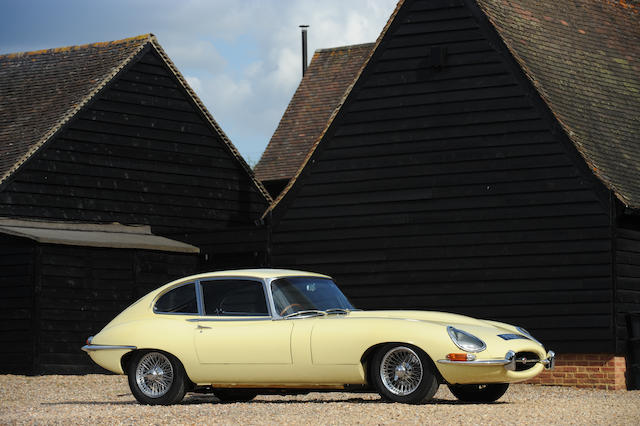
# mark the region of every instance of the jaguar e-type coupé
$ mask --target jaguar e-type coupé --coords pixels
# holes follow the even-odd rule
[[[366,311],[355,309],[327,275],[288,270],[259,269],[215,272],[182,278],[154,290],[126,309],[87,342],[83,348],[97,364],[113,372],[127,375],[132,393],[139,402],[146,404],[171,404],[180,402],[187,391],[213,392],[222,401],[246,401],[265,392],[302,392],[314,390],[376,391],[387,400],[406,403],[421,403],[431,399],[441,382],[447,384],[457,398],[464,401],[488,402],[501,398],[510,383],[527,380],[554,366],[554,355],[524,329],[507,324],[441,312],[417,311]]]

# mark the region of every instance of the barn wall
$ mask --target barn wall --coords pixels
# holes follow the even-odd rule
[[[154,51],[149,51],[111,84],[89,107],[84,109],[59,136],[20,170],[12,181],[0,193],[0,216],[152,225],[153,233],[184,240],[187,233],[233,229],[238,233],[249,232],[267,204],[248,175],[216,133],[211,130],[175,78]],[[264,251],[264,241],[258,249]]]
[[[32,367],[34,337],[32,333],[34,319],[34,261],[36,253],[34,245],[27,240],[0,235],[0,289],[2,293],[0,300],[0,352],[0,373],[10,373],[30,371]]]
[[[401,10],[298,181],[274,212],[272,265],[307,269],[334,275],[356,305],[363,308],[408,308],[445,310],[518,324],[526,327],[556,351],[613,353],[611,238],[607,192],[589,170],[492,30],[466,2],[451,0],[410,1]],[[445,48],[445,62],[438,59]]]
[[[38,338],[36,368],[36,373],[83,373],[91,371],[103,371],[92,362],[87,354],[80,350],[88,337],[95,334],[125,308],[147,292],[174,279],[196,272],[197,266],[197,257],[193,255],[176,254],[148,251],[46,245],[41,247],[41,270],[37,334]]]
[[[622,229],[618,228],[616,242],[616,285],[617,345],[618,353],[623,353],[627,352],[627,344],[630,337],[640,338],[640,336],[632,336],[628,329],[628,320],[627,316],[629,312],[640,312],[640,230]],[[640,353],[636,356],[640,359]]]

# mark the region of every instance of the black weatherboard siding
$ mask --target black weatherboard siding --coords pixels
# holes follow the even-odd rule
[[[450,0],[406,1],[391,23],[351,93],[296,182],[273,211],[272,264],[332,274],[359,308],[413,308],[451,311],[509,322],[527,327],[550,347],[563,352],[613,352],[611,217],[608,192],[587,167],[474,2]]]
[[[64,130],[19,170],[0,192],[0,216],[151,225],[154,233],[182,240],[190,240],[186,235],[233,229],[238,233],[253,232],[254,223],[268,203],[244,169],[196,109],[186,93],[155,51],[146,49],[141,56],[109,84],[88,107],[79,112]],[[246,257],[264,251],[264,243],[247,248],[238,255]],[[218,250],[228,254],[223,247],[218,248],[214,240],[211,248],[205,247],[212,258]],[[246,266],[252,265],[260,259],[252,259]]]
[[[34,269],[36,250],[35,246],[29,241],[0,234],[0,289],[3,295],[0,299],[0,340],[2,344],[0,348],[0,358],[3,372],[12,371],[26,371],[31,369],[33,361],[33,335],[31,331],[34,323],[37,319],[34,307]]]
[[[265,263],[267,233],[257,222],[270,200],[252,172],[153,36],[149,34],[117,41],[39,51],[0,55],[0,93],[0,116],[4,125],[0,127],[0,285],[4,293],[0,301],[0,335],[5,346],[0,350],[0,372],[37,373],[50,372],[81,373],[97,369],[81,349],[87,337],[96,333],[123,309],[149,291],[176,278],[206,270],[257,266]],[[188,248],[174,240],[199,245]]]
[[[38,320],[34,325],[34,336],[37,340],[37,357],[34,373],[62,372],[75,373],[90,371],[101,371],[80,348],[87,337],[96,333],[125,308],[139,298],[160,285],[191,273],[197,268],[197,257],[187,254],[157,252],[153,251],[71,247],[56,245],[43,245],[41,249],[40,262],[41,274],[37,284]]]
[[[623,352],[627,349],[628,338],[639,336],[632,336],[632,332],[628,328],[628,321],[627,314],[630,312],[640,313],[640,230],[618,229],[617,232],[615,245],[616,249],[616,304],[617,346],[618,352]]]

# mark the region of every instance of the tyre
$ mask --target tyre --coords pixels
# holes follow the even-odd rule
[[[422,350],[411,345],[395,344],[390,344],[383,347],[374,354],[372,361],[372,379],[379,394],[385,399],[391,401],[410,404],[416,404],[423,403],[431,399],[438,389],[438,381],[432,370],[430,359]]]
[[[231,389],[227,390],[214,390],[214,395],[222,402],[245,402],[249,401],[253,399],[257,396],[257,392],[252,391],[248,390],[240,390]]]
[[[129,387],[136,400],[142,404],[153,405],[170,405],[180,402],[186,393],[185,380],[185,374],[182,365],[176,358],[169,354],[157,351],[135,353],[127,367]]]
[[[453,395],[460,401],[469,402],[494,402],[504,395],[510,384],[504,383],[502,384],[481,384],[459,385],[450,385],[448,386]]]

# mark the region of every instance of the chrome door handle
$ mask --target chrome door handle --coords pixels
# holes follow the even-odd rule
[[[197,327],[197,329],[211,329],[211,327],[200,325],[202,324],[198,324]]]

